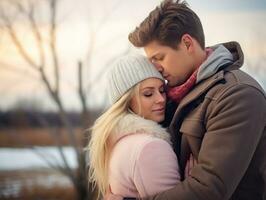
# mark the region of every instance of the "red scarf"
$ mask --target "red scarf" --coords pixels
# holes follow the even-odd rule
[[[168,97],[172,100],[178,103],[183,99],[195,84],[196,83],[196,79],[198,70],[198,67],[189,78],[188,78],[186,82],[179,86],[178,86],[171,88],[168,89]]]
[[[199,67],[199,65],[194,72],[192,74],[187,80],[186,82],[181,85],[171,88],[168,89],[168,93],[167,93],[169,98],[174,101],[178,103],[186,96],[193,87],[195,84],[197,80],[197,75]],[[205,52],[206,52],[206,61],[207,57],[214,51],[211,48],[206,48]]]

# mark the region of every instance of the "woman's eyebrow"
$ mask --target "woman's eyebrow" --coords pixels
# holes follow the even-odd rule
[[[153,86],[148,86],[140,89],[141,91],[147,89],[155,89],[157,87]],[[164,84],[163,84],[158,87],[159,88],[164,87]]]
[[[141,90],[150,89],[154,89],[156,87],[149,86],[151,87],[147,87],[141,88]]]

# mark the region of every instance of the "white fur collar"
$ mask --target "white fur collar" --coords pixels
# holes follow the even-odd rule
[[[149,134],[153,136],[164,140],[171,144],[170,136],[168,132],[157,123],[151,120],[148,120],[141,117],[135,114],[126,114],[118,123],[118,124],[114,130],[110,139],[111,145],[113,145],[119,140],[123,137],[134,134]]]

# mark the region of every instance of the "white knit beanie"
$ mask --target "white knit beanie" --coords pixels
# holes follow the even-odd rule
[[[115,103],[118,99],[122,97],[128,90],[140,82],[148,78],[152,78],[152,77],[160,79],[164,81],[163,77],[162,76],[156,69],[153,65],[145,56],[137,54],[133,54],[135,55],[128,55],[121,58],[115,61],[109,72],[108,77],[108,81],[107,90],[110,101],[111,104]]]

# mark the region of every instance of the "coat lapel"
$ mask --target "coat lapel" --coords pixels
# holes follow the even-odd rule
[[[171,122],[169,127],[169,131],[173,142],[173,146],[176,153],[179,158],[179,164],[181,169],[181,173],[185,170],[186,161],[189,156],[191,152],[187,139],[184,137],[182,137],[182,135],[179,131],[182,123],[184,119],[191,110],[197,106],[199,102],[196,100],[202,100],[202,95],[206,94],[207,91],[217,83],[222,80],[224,79],[224,72],[225,71],[221,70],[214,75],[196,85],[193,90],[189,92],[179,104]]]

